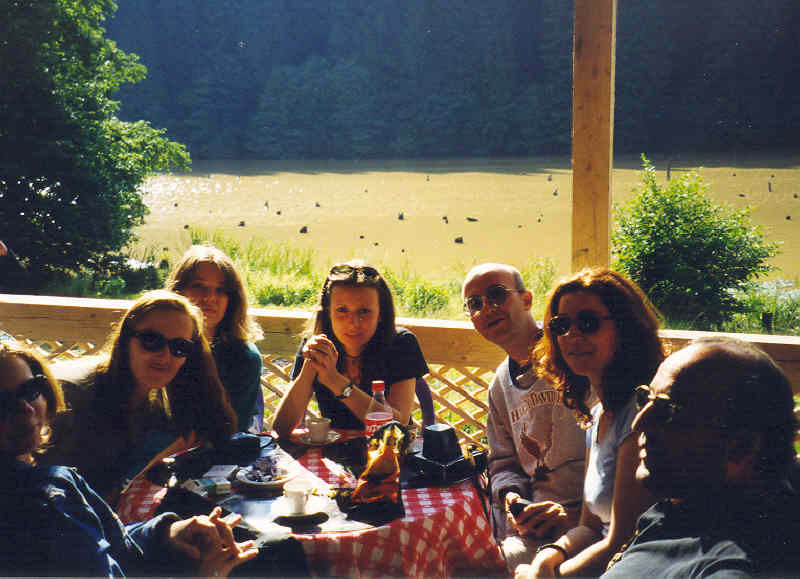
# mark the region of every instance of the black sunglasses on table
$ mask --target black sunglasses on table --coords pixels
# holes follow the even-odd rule
[[[469,296],[464,300],[464,311],[469,315],[475,315],[483,309],[485,303],[493,307],[498,307],[504,304],[511,293],[516,292],[520,292],[524,290],[511,289],[501,284],[488,286],[485,296],[477,294]]]
[[[39,374],[23,382],[15,392],[0,392],[0,417],[5,418],[13,416],[19,410],[19,401],[23,401],[31,403],[37,399],[48,386],[48,381],[46,377]]]
[[[133,333],[133,337],[138,339],[143,349],[149,352],[157,352],[163,349],[165,345],[168,346],[169,350],[174,357],[183,358],[188,357],[193,351],[196,344],[192,341],[181,338],[168,339],[162,334],[153,330],[142,330]]]
[[[583,310],[578,313],[575,320],[566,314],[558,314],[551,318],[548,325],[553,334],[560,336],[566,335],[574,324],[583,334],[591,334],[598,331],[603,320],[612,320],[613,316],[598,316],[595,312],[588,310]]]

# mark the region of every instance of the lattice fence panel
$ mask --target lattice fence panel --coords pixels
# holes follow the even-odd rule
[[[23,336],[13,336],[16,340],[27,347],[36,351],[49,360],[54,361],[61,361],[75,359],[85,355],[94,355],[98,353],[103,345],[85,341],[65,342],[54,340],[36,340],[27,338]]]
[[[437,421],[450,423],[456,430],[461,441],[486,446],[486,426],[488,386],[492,376],[492,371],[484,368],[471,368],[429,364],[431,371],[426,377],[434,403]],[[265,421],[268,425],[290,381],[290,375],[292,362],[283,357],[266,354],[263,357],[262,387],[265,405]],[[412,417],[416,425],[421,425],[421,412],[417,401]],[[316,415],[316,408],[312,407],[309,412]]]

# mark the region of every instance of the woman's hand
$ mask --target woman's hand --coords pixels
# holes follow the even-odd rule
[[[563,556],[561,552],[555,549],[550,548],[542,550],[538,553],[530,564],[518,565],[515,571],[515,579],[533,579],[539,577],[557,577],[556,569],[563,561]]]
[[[505,497],[505,505],[508,521],[520,536],[532,536],[538,538],[544,538],[563,525],[567,518],[567,513],[561,504],[550,501],[545,501],[527,504],[517,515],[512,514],[511,505],[522,499],[516,492],[508,492]]]
[[[307,362],[316,372],[318,381],[324,385],[328,386],[336,382],[337,378],[341,378],[341,374],[337,371],[338,352],[333,342],[325,334],[318,334],[310,337],[306,342],[302,350],[302,355]]]
[[[227,576],[234,567],[257,556],[258,550],[254,548],[252,541],[237,543],[234,538],[232,529],[241,520],[241,516],[235,515],[226,519],[221,518],[221,509],[216,506],[209,516],[197,516],[173,523],[169,528],[167,539],[169,545],[191,558],[199,561],[198,573],[204,576]]]

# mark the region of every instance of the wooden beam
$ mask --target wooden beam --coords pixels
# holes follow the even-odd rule
[[[573,173],[572,202],[572,270],[576,271],[588,266],[607,266],[610,262],[610,233],[611,185],[613,158],[613,142],[616,22],[617,0],[575,0],[574,5],[572,168]]]

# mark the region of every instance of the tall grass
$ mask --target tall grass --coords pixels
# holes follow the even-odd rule
[[[243,276],[252,300],[258,305],[311,309],[316,303],[329,265],[317,266],[317,255],[313,249],[300,249],[285,243],[277,243],[254,237],[245,244],[220,232],[196,228],[189,231],[192,244],[212,244],[230,256]],[[463,319],[461,292],[461,284],[466,273],[466,267],[454,267],[447,279],[430,279],[418,273],[411,264],[407,263],[399,268],[392,268],[382,264],[376,264],[392,290],[398,315],[412,317],[430,317],[448,319]],[[555,278],[556,265],[551,258],[531,258],[521,270],[523,277],[534,295],[534,312],[542,310],[546,293],[552,285]]]
[[[243,243],[220,232],[195,228],[189,230],[192,244],[212,244],[231,256],[242,276],[252,301],[259,306],[311,309],[316,305],[321,287],[330,264],[319,265],[317,251],[256,238]],[[56,295],[134,298],[143,291],[161,286],[171,266],[168,254],[161,248],[142,248],[126,256],[113,256],[93,269],[60,277],[45,288],[45,293]],[[446,319],[464,319],[461,294],[461,285],[468,269],[463,265],[453,266],[444,279],[432,279],[421,274],[407,261],[397,269],[382,263],[375,264],[391,287],[398,316]],[[800,336],[800,283],[796,280],[752,283],[735,295],[743,305],[742,311],[733,315],[731,319],[706,329],[737,333],[768,333]],[[526,285],[533,295],[532,311],[537,319],[542,319],[547,293],[554,285],[557,268],[553,259],[533,257],[519,268]],[[664,326],[674,329],[700,329],[688,321],[667,320]]]

